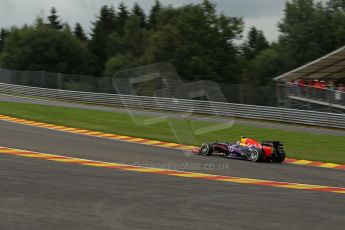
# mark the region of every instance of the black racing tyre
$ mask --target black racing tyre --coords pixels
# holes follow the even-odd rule
[[[272,158],[270,157],[265,157],[263,161],[266,163],[270,163],[272,160]]]
[[[264,161],[264,154],[263,150],[259,149],[254,149],[250,151],[247,158],[249,161],[256,162],[260,162]]]
[[[286,157],[286,153],[284,151],[282,152],[278,153],[273,156],[272,158],[272,162],[276,163],[280,163],[284,162]]]
[[[213,152],[213,145],[208,143],[206,143],[201,146],[201,150],[200,151],[201,155],[206,156],[211,156]]]

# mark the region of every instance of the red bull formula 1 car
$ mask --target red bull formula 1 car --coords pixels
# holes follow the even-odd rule
[[[254,139],[243,137],[235,143],[221,143],[217,142],[213,143],[207,143],[203,144],[200,148],[194,149],[193,148],[193,152],[205,156],[210,156],[216,154],[229,158],[245,159],[254,162],[271,162],[280,163],[285,160],[286,156],[282,143],[278,141],[262,141],[260,142]]]

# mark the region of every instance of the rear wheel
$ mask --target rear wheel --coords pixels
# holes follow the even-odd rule
[[[258,149],[254,149],[250,151],[248,156],[247,159],[253,162],[260,162],[264,161],[264,152],[262,150]]]
[[[272,158],[270,157],[265,157],[264,160],[265,163],[270,163],[272,160]]]
[[[281,163],[285,160],[286,156],[285,152],[283,151],[284,152],[277,153],[273,156],[272,161],[275,163]]]
[[[211,156],[213,152],[213,145],[208,143],[205,143],[207,144],[203,144],[201,147],[201,150],[200,151],[201,155],[206,156]]]

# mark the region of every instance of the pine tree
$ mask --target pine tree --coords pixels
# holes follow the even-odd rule
[[[2,28],[0,31],[0,53],[3,52],[5,44],[5,40],[8,35],[9,35],[9,31],[6,29]]]
[[[262,51],[268,48],[269,48],[269,44],[265,37],[263,32],[257,29],[255,28],[257,27],[251,27],[250,31],[249,31],[247,40],[244,45],[243,48],[245,59],[250,60],[252,59]]]
[[[98,18],[99,25],[104,29],[107,34],[109,34],[116,30],[116,22],[117,22],[115,10],[113,6],[107,7],[109,6],[103,6],[101,9],[100,15]]]
[[[160,0],[155,0],[155,3],[152,8],[150,12],[149,18],[148,20],[149,28],[154,29],[157,27],[158,21],[158,15],[162,8],[162,6],[160,2],[158,1]]]
[[[124,33],[124,28],[126,23],[129,18],[130,14],[128,11],[127,6],[122,2],[121,2],[118,8],[117,23],[117,32],[121,35],[125,34]]]
[[[64,29],[63,28],[62,24],[61,26],[61,21],[59,20],[59,16],[57,15],[57,11],[55,7],[52,7],[50,11],[50,16],[48,16],[48,20],[51,26],[52,25],[55,29],[60,30]]]
[[[45,22],[44,24],[44,19],[42,17],[38,16],[38,18],[37,16],[34,23],[34,27],[38,28],[44,26],[46,26]]]
[[[73,34],[81,41],[86,41],[87,39],[87,38],[82,27],[80,23],[76,23]]]
[[[251,27],[251,28],[248,34],[248,46],[253,49],[255,49],[258,36],[259,32],[256,28],[257,27]]]
[[[329,0],[327,3],[328,8],[332,10],[340,10],[345,11],[345,0]]]
[[[132,10],[132,16],[135,16],[140,18],[141,22],[141,27],[144,28],[145,28],[147,23],[146,22],[146,16],[144,11],[140,6],[138,3],[135,3]]]
[[[73,34],[72,31],[71,26],[67,23],[63,23],[62,27],[62,31],[63,31],[72,35]]]
[[[103,70],[103,66],[106,61],[108,57],[107,45],[109,36],[113,33],[117,31],[118,27],[117,26],[117,17],[115,11],[113,7],[103,6],[100,11],[100,14],[95,22],[93,22],[93,26],[91,36],[91,40],[89,44],[89,49],[93,52],[97,59],[99,68],[98,67],[97,73],[100,74]]]
[[[132,68],[139,65],[143,64],[142,59],[143,54],[146,46],[146,35],[145,37],[146,29],[142,27],[142,22],[140,17],[132,15],[126,23],[124,35],[120,36],[116,33],[112,34],[109,39],[108,49],[112,56],[106,63],[106,68],[104,74],[108,76],[112,76],[116,72],[128,68]]]

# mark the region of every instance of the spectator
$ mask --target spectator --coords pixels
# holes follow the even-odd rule
[[[327,84],[323,79],[321,82],[320,80],[320,85],[319,96],[321,100],[326,100],[327,96],[327,92],[328,93],[326,90],[327,88]]]
[[[338,101],[342,101],[340,100],[345,99],[345,88],[343,84],[339,84],[337,88],[337,90],[335,94],[335,100]]]
[[[304,95],[305,95],[305,88],[306,84],[304,80],[303,79],[299,79],[301,80],[298,80],[299,94]]]
[[[288,83],[290,94],[295,95],[297,94],[297,81],[293,81],[293,82]]]
[[[321,89],[321,85],[320,81],[316,79],[316,80],[313,81],[313,87],[316,89]]]
[[[328,89],[331,90],[336,90],[336,87],[333,81],[329,81],[328,85]]]
[[[340,83],[337,88],[337,90],[341,92],[345,92],[345,88],[344,84]]]
[[[314,87],[313,89],[314,85],[314,81],[313,80],[309,80],[308,82],[308,86],[307,90],[308,94],[309,97],[313,97],[314,95]]]
[[[321,93],[320,94],[321,88],[321,84],[319,80],[317,79],[315,80],[314,81],[313,85],[314,89],[313,87],[314,94],[313,92],[314,97],[319,98]]]
[[[325,81],[320,81],[319,86],[320,89],[325,90],[327,87],[327,85]]]
[[[308,83],[309,87],[313,87],[314,85],[314,81],[312,80],[311,79]]]

